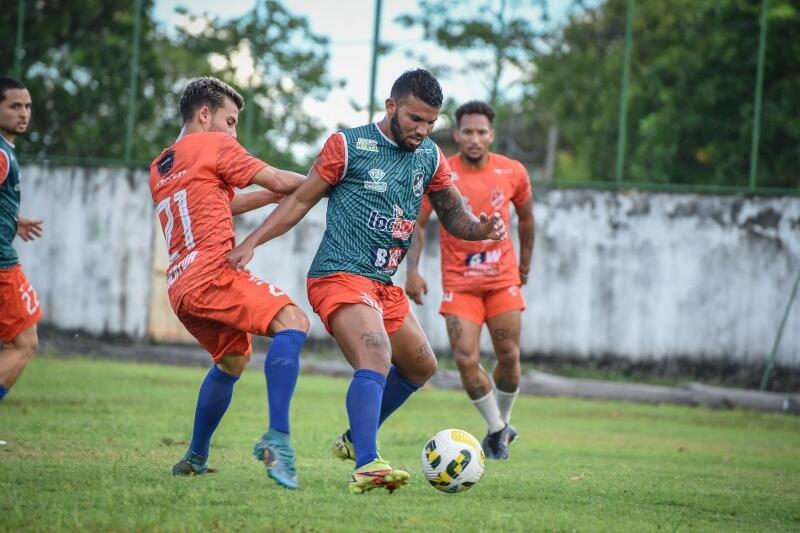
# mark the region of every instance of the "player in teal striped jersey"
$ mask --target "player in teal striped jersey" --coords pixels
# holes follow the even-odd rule
[[[229,262],[235,269],[243,269],[253,256],[254,248],[290,230],[323,196],[328,195],[326,231],[308,274],[309,301],[355,371],[345,400],[351,428],[335,441],[336,456],[356,461],[356,468],[349,484],[351,492],[360,493],[380,486],[392,491],[408,482],[408,473],[394,469],[377,454],[376,436],[379,425],[430,378],[436,369],[436,359],[421,326],[410,310],[403,288],[393,285],[391,280],[409,246],[423,194],[427,194],[444,227],[455,236],[465,240],[504,239],[507,231],[499,213],[474,217],[464,206],[461,196],[451,182],[449,165],[441,150],[428,137],[439,115],[443,95],[438,82],[427,70],[407,71],[396,80],[385,103],[386,114],[380,122],[338,132],[329,137],[303,185],[281,203],[270,216],[229,254]]]
[[[0,401],[17,380],[35,351],[38,343],[36,324],[42,315],[37,295],[22,270],[12,243],[17,234],[26,242],[42,236],[42,221],[19,216],[20,198],[20,173],[13,143],[16,137],[26,132],[31,118],[32,103],[29,92],[20,81],[7,77],[0,77],[0,340],[4,344],[0,354]]]

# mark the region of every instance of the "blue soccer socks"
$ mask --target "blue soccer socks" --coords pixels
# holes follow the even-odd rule
[[[377,447],[377,433],[383,393],[386,385],[386,378],[381,374],[375,371],[367,369],[360,369],[355,372],[348,390],[346,400],[346,406],[350,424],[352,439],[356,454],[356,468],[360,467],[378,458]]]
[[[215,363],[207,374],[200,388],[195,415],[192,440],[190,446],[190,452],[203,457],[208,457],[211,437],[221,420],[231,402],[234,386],[240,377],[222,372]]]
[[[289,418],[290,406],[299,373],[299,356],[306,339],[306,333],[298,330],[287,329],[281,331],[274,335],[264,365],[264,372],[266,377],[269,419],[269,427],[287,435],[290,428]]]
[[[417,391],[422,386],[413,383],[405,378],[398,372],[396,367],[392,365],[389,371],[382,399],[379,422],[379,426],[396,410],[408,399],[410,395]]]
[[[0,385],[0,402],[5,397],[9,390],[9,389],[2,385]]]

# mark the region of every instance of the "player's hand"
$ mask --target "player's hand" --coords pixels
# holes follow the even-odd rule
[[[43,230],[43,220],[39,219],[31,219],[23,217],[19,217],[17,225],[17,233],[23,241],[31,241],[42,236]]]
[[[505,240],[507,236],[507,232],[505,224],[500,213],[496,212],[490,217],[482,212],[479,218],[481,231],[484,235],[486,239],[497,240]]]
[[[523,265],[519,265],[519,274],[521,282],[521,285],[525,285],[527,283],[529,276],[530,271],[530,267],[528,264],[527,266]]]
[[[405,290],[408,296],[418,305],[423,305],[422,296],[428,292],[427,284],[424,278],[420,275],[418,271],[408,271],[405,286]]]
[[[252,246],[245,240],[237,246],[229,253],[228,258],[229,265],[237,272],[247,272],[246,266],[252,259],[254,255],[254,247]]]

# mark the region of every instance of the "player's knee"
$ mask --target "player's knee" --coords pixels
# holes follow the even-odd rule
[[[25,360],[30,360],[38,349],[38,337],[35,331],[31,332],[27,332],[24,334],[17,337],[12,344],[21,353]]]
[[[250,354],[245,355],[239,354],[227,354],[221,358],[217,364],[222,371],[228,374],[236,376],[241,376],[250,360],[251,356]]]
[[[287,305],[280,310],[270,324],[269,330],[270,336],[276,333],[283,330],[289,329],[306,332],[307,333],[310,327],[310,322],[306,314],[298,306],[292,305]]]
[[[480,361],[479,354],[475,354],[469,351],[459,350],[458,349],[453,351],[454,360],[458,368],[462,371],[474,369],[479,367]]]
[[[415,383],[421,385],[427,382],[435,373],[438,367],[438,362],[435,356],[431,355],[432,356],[428,357],[418,365],[418,373],[419,375]]]
[[[513,366],[518,364],[520,359],[520,350],[518,346],[512,346],[510,347],[501,349],[496,352],[496,355],[499,365],[508,366]]]

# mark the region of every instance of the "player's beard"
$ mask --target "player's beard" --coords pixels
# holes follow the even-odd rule
[[[474,166],[478,166],[482,163],[485,156],[485,154],[483,154],[477,157],[474,157],[470,156],[466,153],[462,152],[462,154],[461,154],[466,161],[470,164]]]
[[[408,144],[403,136],[399,123],[399,121],[396,114],[391,117],[390,122],[390,130],[400,149],[407,152],[413,152],[422,144],[413,147]]]

